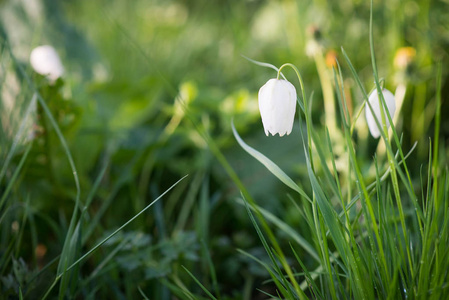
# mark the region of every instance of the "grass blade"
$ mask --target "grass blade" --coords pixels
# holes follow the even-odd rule
[[[218,299],[214,297],[201,283],[186,267],[182,266],[182,267],[191,277],[201,288],[211,299],[217,300]]]
[[[310,202],[312,202],[308,195],[284,172],[273,162],[261,153],[256,150],[245,143],[241,138],[235,128],[234,124],[232,122],[232,129],[235,137],[237,141],[244,150],[260,162],[274,175],[281,181],[286,185],[297,192],[306,199]]]

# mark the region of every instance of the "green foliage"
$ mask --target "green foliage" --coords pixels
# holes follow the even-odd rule
[[[374,2],[372,7],[365,1],[157,1],[35,1],[0,1],[0,298],[10,299],[173,299],[345,298],[418,299],[444,299],[448,296],[449,180],[447,165],[448,122],[447,95],[447,10],[444,3],[421,0]],[[282,75],[300,89],[297,118],[290,137],[264,137],[258,110],[257,91],[286,60],[294,63],[300,82],[293,80],[295,73],[284,64]],[[384,86],[402,97],[399,117],[386,115],[395,130],[383,132],[379,142],[370,137],[363,118],[368,92]],[[33,71],[28,58],[33,47],[44,44],[53,45],[61,57],[66,73],[54,83]]]

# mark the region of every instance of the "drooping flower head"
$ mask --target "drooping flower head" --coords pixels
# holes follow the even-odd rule
[[[367,104],[365,108],[366,118],[371,135],[375,138],[378,138],[381,134],[382,128],[377,126],[374,116],[375,116],[382,127],[382,118],[380,105],[377,90],[374,90],[370,95],[368,100],[373,110],[374,115]],[[392,119],[395,113],[396,108],[395,99],[394,95],[387,89],[383,89],[382,93],[389,113]],[[384,114],[387,128],[391,126],[388,118],[386,114]]]
[[[297,96],[295,87],[288,80],[275,79],[273,78],[260,88],[258,96],[259,108],[265,133],[268,136],[270,132],[273,136],[278,133],[281,136],[290,134],[292,130],[296,108],[296,102]]]
[[[59,56],[55,49],[51,46],[47,45],[42,45],[44,46],[39,46],[33,49],[30,55],[30,63],[33,69],[38,73],[42,75],[47,76],[50,81],[54,81],[63,75],[64,69]]]

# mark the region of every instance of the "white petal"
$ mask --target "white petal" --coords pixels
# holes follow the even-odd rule
[[[269,132],[274,136],[277,132],[281,136],[291,134],[296,107],[296,89],[291,83],[285,80],[271,79],[259,90],[259,108],[261,115],[265,133]]]
[[[376,123],[375,116],[382,126],[382,121],[381,110],[379,104],[379,100],[377,90],[374,90],[369,97],[369,103],[371,104],[374,114],[374,116],[367,104],[365,108],[365,113],[368,126],[371,134],[374,138],[378,138],[381,134],[382,128],[379,128]],[[383,89],[382,92],[385,102],[391,118],[393,119],[396,108],[394,95],[389,91],[387,89]],[[385,115],[386,123],[388,129],[390,127],[390,123],[388,119],[387,115]]]
[[[47,45],[43,45],[33,49],[30,55],[30,63],[33,69],[38,73],[42,75],[48,76],[49,79],[53,81],[62,76],[64,72],[64,69],[58,54],[55,49],[51,46]]]

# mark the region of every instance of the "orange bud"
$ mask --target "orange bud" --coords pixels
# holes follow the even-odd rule
[[[397,50],[394,59],[394,66],[399,69],[406,69],[413,61],[416,55],[416,50],[412,47],[402,47]]]
[[[325,61],[326,61],[326,65],[330,68],[336,68],[337,66],[337,52],[333,50],[329,50],[326,54]]]

